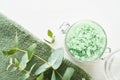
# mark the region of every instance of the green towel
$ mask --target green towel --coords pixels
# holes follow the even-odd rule
[[[22,73],[21,73],[17,75],[17,73],[20,71],[11,72],[6,70],[7,64],[8,66],[9,58],[10,57],[3,56],[2,51],[4,49],[9,49],[13,47],[14,41],[13,42],[16,32],[18,33],[19,45],[19,46],[21,49],[25,49],[29,47],[31,44],[36,43],[37,43],[37,47],[36,52],[37,55],[42,57],[43,59],[47,60],[49,56],[51,53],[51,47],[49,46],[45,43],[35,37],[29,32],[19,25],[5,17],[4,15],[0,14],[0,80],[17,80],[21,77]],[[85,80],[91,80],[91,78],[85,71],[73,64],[67,60],[63,60],[62,64],[58,70],[61,74],[65,71],[66,67],[73,67],[75,70],[73,77],[72,76],[71,80],[82,80],[82,78],[85,78]],[[31,61],[29,62],[27,68],[25,69],[29,69],[34,63],[37,63],[37,66],[34,68],[33,73],[36,69],[36,68],[42,64],[44,63],[40,61],[34,57],[33,57]],[[23,54],[21,53],[17,53],[12,56],[13,57],[17,57],[18,59],[19,60]],[[51,72],[49,69],[45,76],[48,77]],[[31,77],[27,80],[33,80],[35,79]]]

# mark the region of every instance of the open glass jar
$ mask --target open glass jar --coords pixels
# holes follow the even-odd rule
[[[66,32],[65,41],[65,48],[70,57],[77,60],[81,62],[84,62],[93,61],[99,58],[101,58],[101,57],[104,52],[106,48],[107,42],[107,38],[106,34],[104,30],[100,25],[93,21],[89,20],[83,20],[85,21],[80,21],[76,23],[71,26],[67,24],[65,25],[68,27],[64,27],[64,25],[62,30],[65,34]]]
[[[107,80],[120,80],[120,52],[118,52],[119,50],[115,52],[111,53],[111,49],[110,48],[107,48],[107,37],[105,32],[103,28],[97,23],[93,21],[89,20],[82,20],[84,21],[79,21],[71,26],[67,23],[65,23],[61,26],[61,30],[65,35],[65,39],[64,41],[66,53],[70,56],[71,59],[81,63],[87,63],[94,62],[94,61],[103,59],[105,63],[104,62],[105,69],[104,69],[106,77]],[[108,53],[106,57],[104,58],[102,58],[103,54],[105,54],[107,49],[108,49]]]

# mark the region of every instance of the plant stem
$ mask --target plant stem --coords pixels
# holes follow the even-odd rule
[[[17,48],[17,50],[22,52],[24,53],[28,52],[27,51]]]
[[[38,58],[40,60],[46,63],[50,66],[52,66],[52,65],[48,63],[48,62],[37,55],[34,54],[34,56]]]
[[[22,69],[18,66],[15,66],[15,64],[13,62],[12,65],[16,67],[18,69],[20,69],[20,71],[29,72],[30,75],[34,77],[36,76],[31,72],[28,71],[24,69]]]
[[[63,80],[63,78],[61,74],[56,70],[54,70],[59,76],[62,80]]]

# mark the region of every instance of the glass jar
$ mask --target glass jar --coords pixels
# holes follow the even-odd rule
[[[84,21],[79,21],[71,26],[67,23],[64,23],[61,28],[61,30],[65,35],[66,33],[65,37],[65,41],[64,39],[65,43],[64,42],[65,46],[65,49],[70,57],[74,59],[75,60],[82,62],[87,62],[96,60],[100,58],[101,58],[101,57],[103,54],[106,48],[107,44],[107,38],[106,34],[104,30],[100,25],[93,21],[89,20],[82,20]]]
[[[105,71],[106,79],[109,80],[120,80],[120,50],[118,50],[114,52],[107,57],[105,63]]]

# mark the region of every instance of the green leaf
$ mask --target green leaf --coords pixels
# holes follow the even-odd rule
[[[2,51],[4,55],[8,55],[6,56],[11,55],[12,55],[16,53],[18,50],[15,48],[9,50],[3,51]]]
[[[51,80],[56,80],[55,74],[54,70],[52,74]]]
[[[53,34],[51,30],[48,30],[48,35],[51,39],[53,36]]]
[[[37,46],[37,44],[33,43],[35,44],[33,44],[27,49],[28,53],[28,59],[31,60],[31,57],[32,59],[34,52],[35,54],[35,50]]]
[[[55,35],[52,39],[51,43],[53,44],[55,41]]]
[[[17,31],[16,33],[14,46],[16,48],[18,48],[18,40]]]
[[[69,67],[68,67],[65,72],[63,76],[63,80],[70,80],[74,72],[74,69]]]
[[[37,80],[43,80],[44,74],[42,73],[41,75],[37,77]]]
[[[42,65],[35,71],[35,75],[38,75],[47,70],[48,70],[51,66],[46,63]]]
[[[10,58],[10,62],[8,63],[12,64],[12,58]]]
[[[29,78],[30,75],[28,71],[27,73],[22,74],[22,76],[17,80],[27,80],[25,79]]]
[[[48,63],[52,65],[53,69],[55,69],[59,68],[60,64],[61,65],[63,59],[64,53],[63,55],[64,52],[62,48],[57,48],[59,49],[54,50],[50,57],[49,56]]]
[[[19,61],[15,58],[14,57],[15,66],[18,67],[19,67]]]
[[[11,72],[15,72],[13,71],[17,70],[17,67],[12,67],[13,68],[9,71]]]
[[[27,53],[26,52],[23,56],[19,65],[20,69],[22,69],[22,70],[26,67],[28,62],[29,62]]]

